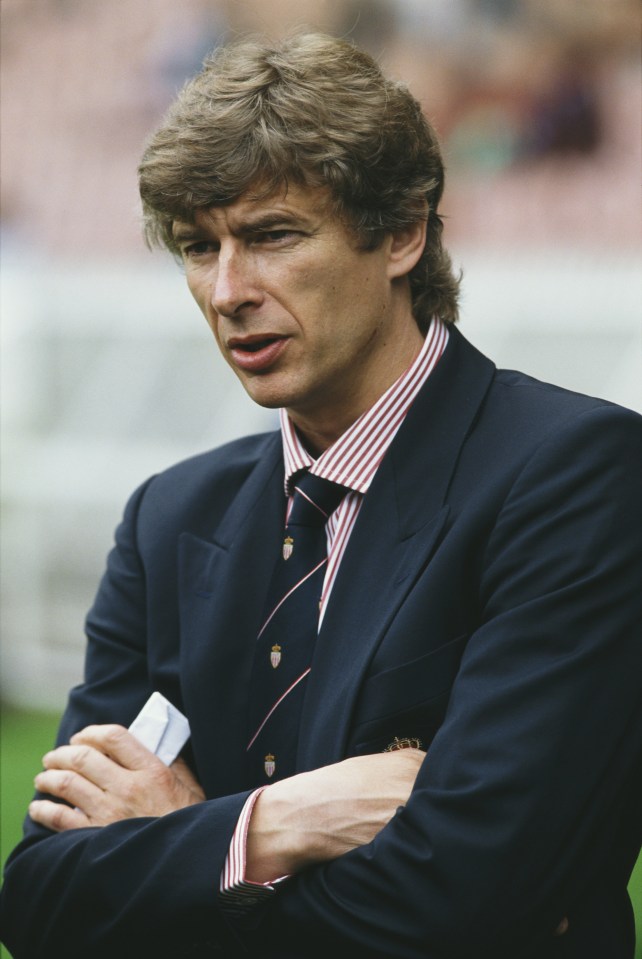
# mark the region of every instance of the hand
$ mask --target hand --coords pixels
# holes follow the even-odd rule
[[[408,799],[426,753],[417,749],[410,748],[391,752],[357,757],[288,778],[270,785],[258,796],[249,824],[246,848],[246,879],[256,882],[266,882],[298,871],[312,864],[333,859],[356,847],[369,843]]]
[[[183,760],[178,759],[169,768],[123,727],[115,725],[88,726],[72,737],[69,745],[59,747],[43,756],[44,771],[35,776],[35,785],[38,790],[64,800],[69,806],[44,799],[33,801],[28,809],[31,819],[56,832],[91,826],[103,826],[123,819],[145,816],[160,816],[204,800],[205,796],[199,784]]]

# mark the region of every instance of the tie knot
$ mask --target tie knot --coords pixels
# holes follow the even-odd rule
[[[319,527],[324,526],[328,518],[337,507],[348,490],[343,486],[332,481],[312,474],[308,471],[297,478],[294,483],[294,490],[292,506],[288,520],[288,526],[298,526]]]

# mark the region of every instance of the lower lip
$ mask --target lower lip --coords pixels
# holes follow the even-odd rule
[[[237,348],[231,348],[230,353],[236,366],[240,369],[250,372],[261,372],[270,368],[279,358],[287,346],[288,340],[285,338],[273,341],[267,345],[256,351],[251,352]]]

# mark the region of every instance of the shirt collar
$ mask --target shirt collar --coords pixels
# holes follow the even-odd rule
[[[378,467],[417,394],[428,378],[448,343],[448,329],[437,316],[432,321],[420,352],[412,363],[378,400],[353,423],[335,442],[316,459],[306,450],[285,409],[279,410],[285,468],[285,493],[289,496],[291,480],[301,469],[309,469],[314,474],[341,484],[356,492],[366,494]]]

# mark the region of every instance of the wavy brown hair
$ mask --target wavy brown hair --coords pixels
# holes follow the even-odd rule
[[[146,148],[138,171],[147,242],[177,253],[172,234],[173,220],[193,221],[196,210],[232,203],[251,187],[269,193],[292,182],[304,186],[324,186],[330,189],[336,213],[353,232],[364,249],[374,249],[387,234],[427,217],[427,241],[421,258],[409,275],[414,316],[423,331],[435,313],[446,322],[456,322],[459,280],[453,275],[451,260],[442,243],[442,221],[437,211],[444,187],[444,169],[437,137],[417,101],[403,84],[386,79],[373,59],[347,41],[318,34],[301,34],[271,45],[250,38],[216,50],[205,62],[202,71],[184,87]]]

